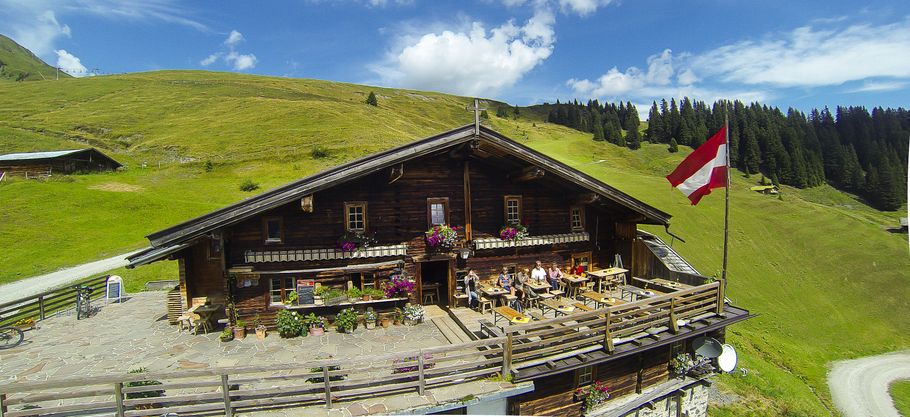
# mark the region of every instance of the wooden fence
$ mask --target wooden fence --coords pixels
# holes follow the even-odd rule
[[[31,318],[38,322],[60,311],[75,308],[76,292],[73,286],[82,285],[92,287],[95,291],[90,295],[93,300],[104,297],[105,288],[104,287],[109,275],[105,275],[88,279],[71,284],[63,288],[48,291],[32,296],[0,304],[0,326],[12,324],[21,319]]]
[[[412,392],[423,394],[427,389],[495,376],[512,375],[514,371],[596,350],[612,353],[616,345],[632,341],[646,330],[676,332],[686,321],[721,313],[723,296],[717,282],[687,290],[613,307],[507,327],[502,336],[458,344],[383,355],[314,361],[276,366],[250,366],[162,373],[136,373],[106,377],[89,377],[47,382],[28,382],[0,385],[0,417],[19,417],[57,415],[107,415],[120,417],[154,415],[169,413],[222,413],[229,417],[239,409],[320,406],[331,408],[334,402]]]

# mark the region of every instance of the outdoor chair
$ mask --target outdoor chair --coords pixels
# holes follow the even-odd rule
[[[192,320],[189,314],[183,314],[177,318],[178,328],[178,334],[184,330],[192,330]]]
[[[437,299],[436,294],[435,292],[427,292],[423,294],[423,304],[426,305],[432,305],[437,303]]]
[[[200,327],[203,331],[203,333],[207,333],[211,330],[210,328],[210,324],[208,320],[203,320],[197,315],[193,314],[189,316],[190,328],[194,334],[198,334]]]
[[[535,292],[528,292],[526,299],[526,307],[529,308],[539,308],[539,302],[541,298],[542,297]]]
[[[560,281],[558,285],[558,289],[554,290],[552,289],[548,292],[555,297],[559,297],[564,295],[565,293],[566,295],[566,284],[564,281]]]

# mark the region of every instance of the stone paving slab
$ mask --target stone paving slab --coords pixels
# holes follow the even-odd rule
[[[449,344],[437,327],[428,321],[415,326],[394,326],[369,330],[358,328],[350,335],[338,333],[329,328],[324,336],[283,339],[272,333],[262,341],[254,336],[225,343],[219,341],[219,332],[194,335],[166,322],[166,292],[145,292],[131,295],[124,303],[105,305],[95,316],[77,321],[73,315],[63,315],[39,322],[39,329],[26,332],[25,341],[17,348],[0,351],[0,383],[120,374],[141,367],[153,372],[245,365],[287,364],[331,357],[347,358],[411,350]]]

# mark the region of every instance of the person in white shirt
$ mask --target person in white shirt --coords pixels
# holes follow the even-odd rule
[[[544,282],[547,278],[547,274],[546,270],[542,266],[541,260],[537,260],[535,268],[531,272],[531,278],[539,282]]]

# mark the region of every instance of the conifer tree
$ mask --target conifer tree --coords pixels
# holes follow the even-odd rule
[[[376,95],[371,91],[368,96],[366,100],[366,104],[374,106],[378,106],[378,101]]]
[[[674,153],[678,152],[678,145],[675,139],[676,138],[671,138],[669,145],[668,150],[670,153]]]
[[[629,130],[626,136],[626,142],[628,147],[633,150],[638,150],[641,146],[640,135],[637,129],[632,129],[634,130]]]

